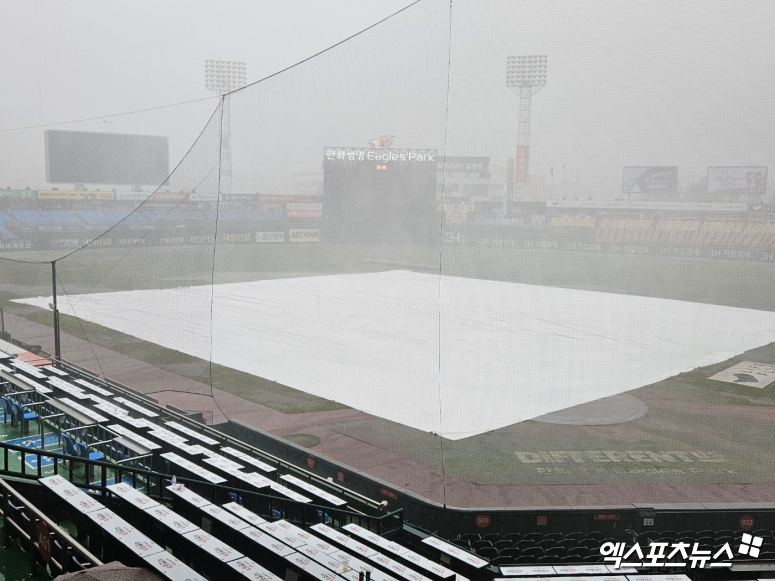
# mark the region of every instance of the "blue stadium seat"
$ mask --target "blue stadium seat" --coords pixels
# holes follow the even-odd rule
[[[24,435],[29,433],[29,421],[33,420],[38,421],[38,415],[35,413],[26,411],[20,404],[14,403],[12,408],[15,412],[16,417],[16,421],[20,423],[21,427],[21,434]]]
[[[9,416],[11,419],[11,424],[13,427],[16,423],[15,417],[13,409],[13,404],[10,399],[5,396],[2,396],[3,404],[3,423],[6,423],[6,416]]]
[[[98,452],[90,452],[87,446],[82,442],[76,440],[76,445],[79,453],[78,455],[84,458],[94,461],[101,461],[105,459],[104,455]]]
[[[61,434],[63,443],[63,453],[69,456],[80,456],[77,450],[73,439],[67,434]]]

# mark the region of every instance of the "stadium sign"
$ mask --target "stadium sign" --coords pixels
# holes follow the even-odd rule
[[[5,198],[37,198],[37,190],[32,190],[4,189],[0,189],[0,197]]]
[[[282,232],[256,232],[256,243],[281,243],[285,242],[285,232],[281,231]]]
[[[255,199],[255,195],[251,194],[227,194],[205,193],[193,193],[189,194],[189,201],[213,202],[218,201],[246,201]]]
[[[738,166],[736,167],[709,167],[707,175],[707,194],[762,196],[766,194],[767,166]]]
[[[181,201],[187,198],[190,194],[183,192],[162,192],[156,191],[149,199],[154,202],[161,201]]]
[[[446,156],[438,164],[438,169],[447,172],[452,172],[473,173],[478,174],[483,177],[487,174],[489,167],[490,157],[458,157]]]
[[[624,167],[622,193],[629,193],[660,194],[675,194],[677,191],[678,179],[678,167],[670,166],[629,166]]]
[[[442,203],[437,206],[438,210],[441,210],[449,212],[472,212],[476,210],[474,204],[468,203],[461,203],[457,204],[451,203]]]
[[[317,243],[320,239],[320,233],[319,229],[289,229],[289,240],[293,243]]]
[[[318,218],[322,217],[322,213],[323,207],[322,203],[286,203],[286,216],[289,218]]]
[[[259,194],[258,198],[260,203],[313,203],[321,201],[321,196],[307,196],[285,195],[271,195]]]
[[[437,153],[436,150],[392,149],[376,149],[354,148],[328,147],[324,149],[325,161],[357,161],[392,162],[435,162]]]
[[[744,203],[716,203],[682,202],[616,201],[596,200],[579,201],[554,200],[546,202],[546,208],[569,209],[636,210],[649,210],[715,212],[747,212],[748,206]]]
[[[116,200],[125,200],[142,201],[146,200],[154,194],[147,192],[116,192]]]
[[[219,201],[219,195],[215,193],[190,193],[188,197],[189,201],[210,202],[215,202]]]
[[[100,200],[115,199],[115,194],[111,191],[96,191],[74,190],[38,190],[38,199],[86,200]]]

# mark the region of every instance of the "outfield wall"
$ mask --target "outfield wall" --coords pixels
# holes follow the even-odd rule
[[[505,533],[516,531],[543,533],[577,531],[585,532],[600,531],[609,536],[628,529],[640,534],[656,530],[738,530],[743,517],[751,517],[755,528],[775,528],[775,505],[768,503],[731,505],[727,504],[659,505],[636,505],[585,507],[555,506],[508,508],[449,507],[420,497],[346,465],[335,462],[278,437],[238,421],[232,421],[214,426],[218,430],[323,478],[329,478],[364,496],[387,501],[389,511],[403,508],[405,523],[451,538],[462,532]],[[646,518],[654,519],[652,525],[643,524]]]

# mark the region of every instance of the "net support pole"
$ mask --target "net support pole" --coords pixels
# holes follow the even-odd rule
[[[61,360],[60,330],[59,323],[59,313],[57,305],[57,295],[56,272],[56,262],[55,260],[51,262],[52,270],[52,306],[54,321],[54,334],[55,356],[57,360]]]

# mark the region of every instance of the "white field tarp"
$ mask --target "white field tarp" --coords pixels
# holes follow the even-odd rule
[[[212,361],[275,381],[423,431],[432,431],[455,441],[572,406],[631,390],[698,367],[722,361],[755,347],[775,341],[775,313],[671,300],[396,271],[378,273],[320,276],[217,285],[79,295],[60,298],[60,311],[205,360],[210,357],[211,335],[210,304],[212,298]],[[25,299],[18,302],[47,308],[51,297]]]

